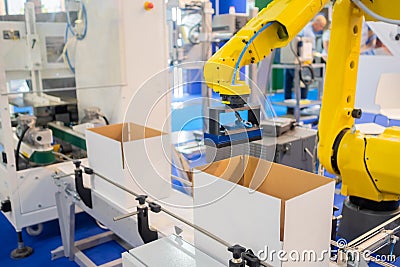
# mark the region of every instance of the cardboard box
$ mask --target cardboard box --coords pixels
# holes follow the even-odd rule
[[[335,183],[330,179],[282,165],[249,156],[240,156],[215,162],[207,166],[196,168],[194,175],[194,223],[202,227],[231,244],[239,244],[255,252],[264,251],[260,256],[274,266],[328,266],[329,260],[328,250],[330,242],[332,213]],[[222,262],[227,263],[232,256],[225,247],[202,234],[197,232],[195,236],[195,245],[205,252],[210,254]],[[318,258],[304,261],[300,260],[307,251],[313,251]],[[286,257],[278,257],[278,251],[287,252]],[[295,254],[290,257],[289,253],[297,253],[301,254],[298,261]],[[277,252],[271,256],[272,251]]]
[[[131,123],[115,124],[96,128],[88,129],[86,133],[86,139],[89,164],[96,172],[133,191],[141,194],[145,194],[154,199],[162,199],[168,197],[172,189],[171,182],[170,143],[169,136],[157,130]],[[130,208],[138,205],[133,196],[98,177],[95,177],[92,186],[95,190],[110,200],[123,207]]]

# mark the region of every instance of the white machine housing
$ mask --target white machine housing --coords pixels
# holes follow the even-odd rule
[[[393,74],[400,74],[400,42],[394,38],[398,30],[398,26],[381,22],[367,22],[368,25],[382,42],[387,50],[390,54],[383,55],[378,53],[377,49],[375,49],[375,55],[361,55],[360,57],[358,71],[358,79],[355,102],[355,105],[363,110],[363,112],[377,113],[381,113],[381,104],[376,103],[376,96],[378,95],[379,83],[382,75]],[[398,84],[397,80],[392,80],[391,84]],[[397,100],[396,96],[392,95],[391,99]],[[399,108],[400,104],[396,107]]]
[[[249,18],[247,14],[236,13],[234,14],[223,14],[215,15],[213,19],[212,25],[213,37],[214,42],[218,40],[220,41],[229,39],[248,22]]]
[[[168,49],[166,19],[166,6],[165,1],[161,0],[152,1],[154,8],[148,11],[144,7],[145,1],[112,0],[92,1],[85,0],[88,17],[88,31],[85,39],[77,43],[75,58],[77,94],[79,114],[82,119],[84,108],[94,106],[99,107],[111,123],[122,122],[132,96],[136,94],[143,83],[150,78],[168,67]],[[159,122],[149,126],[158,129],[162,129],[160,122],[164,122],[170,108],[169,98],[165,97],[163,102],[158,104],[163,106],[159,116]],[[167,91],[167,80],[164,84],[160,83],[159,87],[147,92],[149,99],[157,99]],[[137,124],[145,125],[146,112],[137,112]],[[149,103],[142,103],[145,111]],[[142,110],[138,105],[137,109]]]
[[[84,107],[99,106],[111,122],[122,121],[126,107],[140,85],[153,75],[167,67],[167,50],[165,8],[165,0],[154,0],[154,9],[144,10],[144,1],[116,0],[105,0],[103,1],[85,1],[88,17],[88,31],[85,39],[77,43],[76,54],[71,47],[70,54],[71,60],[76,69],[78,107],[83,116]],[[57,40],[62,40],[65,33],[66,23],[36,23],[36,33],[27,36],[24,22],[0,22],[0,31],[7,31],[11,29],[19,31],[20,39],[6,40],[0,38],[0,71],[0,116],[1,120],[0,131],[0,147],[2,154],[0,165],[0,201],[11,201],[12,211],[3,213],[16,230],[57,218],[57,210],[54,196],[57,189],[52,177],[61,173],[60,166],[65,166],[72,171],[73,167],[70,162],[17,171],[15,167],[13,131],[11,125],[7,81],[29,79],[34,71],[39,79],[37,84],[41,84],[40,79],[59,77],[74,77],[63,62],[52,62],[47,59],[46,46],[46,36],[57,37]],[[161,118],[166,118],[170,105],[166,96],[165,102],[159,103],[163,108],[163,112],[158,112]],[[159,86],[149,93],[153,98],[164,93],[167,87]],[[138,123],[143,123],[146,114],[139,114]],[[34,49],[30,49],[34,38],[36,38]],[[151,125],[155,128],[161,129],[160,125]],[[13,37],[10,31],[8,36]]]
[[[30,70],[34,68],[41,70],[41,75],[43,79],[54,78],[70,78],[74,77],[73,73],[66,67],[62,60],[60,61],[57,60],[61,54],[64,43],[64,38],[66,22],[40,22],[36,23],[36,35],[38,39],[35,43],[34,49],[30,49],[28,43],[25,22],[21,21],[0,21],[0,31],[1,35],[0,42],[0,57],[6,72],[7,81],[14,80],[31,79],[30,74]],[[14,37],[10,36],[10,32],[18,33],[19,37]]]
[[[171,7],[177,7],[183,9],[189,6],[189,7],[192,6],[201,4],[205,2],[209,2],[209,0],[170,0],[166,2],[168,2],[168,6]]]
[[[15,165],[15,134],[11,126],[10,111],[10,98],[18,95],[11,94],[7,83],[16,80],[31,80],[33,89],[38,94],[24,94],[37,97],[46,95],[39,93],[42,89],[42,79],[61,78],[73,78],[74,76],[62,61],[58,60],[63,46],[66,22],[36,22],[33,3],[25,3],[25,21],[0,21],[0,115],[0,146],[2,157],[0,164],[0,201],[9,201],[11,205],[11,211],[3,213],[16,230],[57,218],[56,205],[54,195],[57,189],[52,178],[57,172],[59,164],[44,167],[40,167],[17,171]],[[30,138],[37,140],[38,135],[42,135],[35,149],[53,149],[48,146],[52,138],[48,130],[35,132]],[[23,144],[21,150],[28,154],[32,153],[32,147]]]

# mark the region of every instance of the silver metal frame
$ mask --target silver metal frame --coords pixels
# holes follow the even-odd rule
[[[399,239],[396,235],[400,232],[400,214],[390,219],[374,228],[348,243],[347,245],[339,244],[335,241],[331,241],[332,245],[338,248],[338,255],[336,264],[339,264],[339,266],[351,266],[366,267],[369,265],[366,261],[374,262],[379,265],[389,267],[396,267],[393,264],[381,261],[379,261],[376,257],[369,255],[367,260],[362,257],[356,260],[348,259],[347,254],[354,255],[354,253],[358,253],[360,255],[367,250],[373,253],[395,242]]]
[[[66,177],[55,180],[58,190],[55,195],[56,199],[58,216],[62,242],[62,246],[52,251],[52,259],[56,259],[63,256],[68,257],[70,261],[74,261],[80,266],[84,266],[93,267],[97,266],[81,251],[87,248],[95,246],[115,239],[120,244],[124,246],[127,250],[136,246],[142,245],[143,243],[137,231],[137,223],[135,218],[131,217],[118,221],[114,221],[113,218],[125,213],[125,211],[92,190],[93,209],[88,208],[80,199],[78,195],[75,191],[75,185],[72,177]],[[108,227],[113,232],[107,232],[75,242],[75,210],[78,206],[82,210]],[[119,259],[100,266],[107,267],[121,266],[121,259]]]

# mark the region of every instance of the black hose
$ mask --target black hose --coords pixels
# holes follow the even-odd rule
[[[307,86],[311,84],[314,80],[315,79],[315,75],[313,67],[309,65],[303,65],[300,58],[300,57],[298,53],[297,54],[293,47],[293,43],[291,41],[289,44],[289,47],[291,51],[296,58],[300,67],[299,75],[300,81],[301,81]],[[302,72],[302,68],[308,68],[311,74],[311,79],[310,81],[306,81],[303,77]]]
[[[16,171],[19,171],[19,158],[21,157],[19,157],[21,145],[25,135],[30,128],[28,127],[26,127],[22,132],[20,137],[19,138],[16,150],[15,157]]]
[[[110,124],[107,118],[105,117],[107,116],[102,116],[102,117],[105,121],[106,125],[109,125]]]
[[[312,66],[308,65],[302,65],[299,73],[300,79],[306,86],[308,86],[315,80],[315,76],[314,69]],[[311,75],[311,79],[307,81],[308,80],[304,79],[302,69],[307,69],[309,70]]]

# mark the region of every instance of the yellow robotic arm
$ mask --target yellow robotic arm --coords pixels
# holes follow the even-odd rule
[[[400,1],[392,0],[359,1],[343,0],[337,0],[334,6],[331,35],[328,53],[329,57],[327,67],[319,128],[319,145],[318,154],[320,161],[328,171],[342,175],[342,194],[378,202],[385,201],[398,201],[400,194],[400,179],[399,170],[396,166],[400,166],[400,128],[395,127],[389,128],[382,134],[378,136],[364,135],[354,129],[354,119],[361,116],[361,111],[354,108],[361,34],[363,16],[366,15],[367,20],[372,18],[352,2],[359,2],[381,16],[392,19],[400,19]]]
[[[228,42],[209,59],[204,68],[204,76],[208,86],[221,95],[223,102],[228,105],[234,105],[239,106],[244,104],[250,92],[249,86],[239,79],[239,69],[243,66],[258,62],[265,58],[273,49],[286,46],[324,6],[330,0],[275,0],[266,8],[261,11],[258,16],[252,19]]]
[[[365,14],[354,2],[360,2],[379,15],[393,19],[400,19],[400,0],[337,0],[334,6],[329,53],[325,82],[319,129],[319,146],[318,155],[321,163],[331,172],[341,175],[343,183],[342,188],[342,194],[377,202],[386,201],[398,201],[400,194],[400,176],[397,168],[400,164],[400,128],[396,127],[389,128],[382,134],[378,136],[364,135],[354,129],[354,118],[361,116],[361,111],[354,108],[358,64],[363,16],[370,20],[369,14]],[[264,9],[244,27],[205,64],[204,71],[205,79],[209,87],[220,94],[225,104],[231,105],[245,104],[246,98],[250,93],[250,89],[244,82],[239,80],[238,69],[245,65],[258,62],[268,55],[272,49],[287,45],[310,20],[321,10],[328,0],[274,0],[268,7]]]

